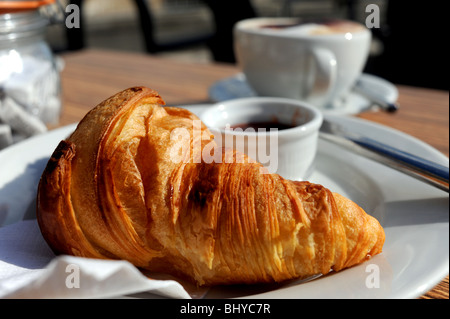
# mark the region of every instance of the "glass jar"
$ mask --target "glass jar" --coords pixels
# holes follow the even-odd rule
[[[61,89],[59,69],[57,61],[45,39],[45,34],[48,20],[42,16],[37,8],[28,10],[22,10],[0,11],[0,107],[2,102],[4,110],[6,102],[17,105],[28,114],[31,124],[24,119],[24,126],[35,124],[39,121],[46,125],[54,125],[58,123],[61,109]],[[12,130],[19,130],[12,125]]]

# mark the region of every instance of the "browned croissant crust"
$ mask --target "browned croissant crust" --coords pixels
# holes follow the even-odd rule
[[[365,261],[371,256],[381,252],[385,236],[381,225],[353,202],[317,184],[290,181],[274,174],[261,174],[259,163],[229,163],[225,160],[221,163],[195,163],[199,152],[192,146],[200,141],[190,138],[191,152],[184,162],[171,160],[171,150],[175,142],[169,135],[175,128],[184,128],[192,132],[193,122],[197,117],[185,109],[161,106],[164,102],[156,91],[137,86],[121,92],[103,102],[88,113],[71,136],[60,143],[50,159],[41,179],[38,192],[37,217],[43,236],[56,253],[96,258],[123,259],[151,272],[162,272],[189,279],[201,285],[274,282],[337,271]],[[202,124],[201,146],[205,146],[212,138],[207,128]],[[243,155],[229,149],[223,153],[223,160]]]

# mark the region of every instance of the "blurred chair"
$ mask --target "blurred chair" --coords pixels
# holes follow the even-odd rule
[[[208,5],[214,17],[215,25],[215,32],[212,38],[207,43],[215,61],[235,63],[235,59],[233,47],[233,27],[236,22],[248,18],[256,17],[256,12],[250,0],[203,0],[204,3]]]
[[[179,45],[185,45],[186,43],[163,45],[157,43],[154,34],[154,24],[151,12],[151,8],[146,0],[133,0],[137,10],[140,25],[147,53],[154,53],[174,48]],[[79,50],[85,48],[85,38],[83,24],[83,0],[70,0],[68,4],[76,4],[80,9],[80,18],[81,28],[71,28],[73,29],[66,28],[67,42],[67,50]]]
[[[214,18],[215,28],[215,32],[210,36],[194,37],[171,43],[159,44],[155,37],[155,26],[150,5],[146,0],[133,0],[137,10],[140,25],[147,53],[155,53],[177,49],[201,43],[206,43],[216,61],[225,62],[235,62],[233,48],[232,29],[234,24],[238,21],[245,18],[257,16],[249,0],[201,0],[208,6]],[[67,50],[78,50],[85,47],[85,40],[83,24],[83,0],[70,0],[69,3],[78,5],[80,9],[80,18],[81,28],[66,29],[67,41]]]
[[[446,25],[448,11],[446,2],[435,4],[422,5],[414,2],[407,4],[400,1],[390,0],[387,4],[386,22],[380,27],[385,31],[375,33],[383,44],[383,53],[370,60],[366,68],[367,72],[383,77],[394,83],[408,85],[448,90],[448,78],[447,74],[448,58],[448,53]]]

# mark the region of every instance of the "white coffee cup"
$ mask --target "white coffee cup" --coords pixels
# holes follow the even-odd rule
[[[241,21],[236,24],[234,30],[234,41],[236,57],[248,83],[259,96],[283,97],[306,101],[321,109],[338,108],[342,105],[343,98],[347,95],[363,69],[367,60],[371,39],[371,32],[364,26],[355,22],[339,20],[316,22],[306,22],[296,18],[254,18]]]
[[[235,149],[264,165],[266,173],[276,173],[287,179],[296,180],[302,180],[308,178],[313,171],[318,139],[318,132],[323,119],[321,112],[316,108],[301,101],[283,98],[261,97],[235,99],[218,103],[210,107],[200,115],[200,119],[211,131],[220,147]],[[263,123],[264,129],[241,128],[256,123]],[[278,127],[283,126],[290,127],[280,130],[270,130],[268,126],[274,122]],[[241,129],[234,128],[238,125]]]

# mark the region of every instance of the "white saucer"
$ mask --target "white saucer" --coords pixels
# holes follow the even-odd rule
[[[231,77],[226,78],[215,83],[209,88],[209,96],[212,101],[219,102],[232,99],[257,96],[253,89],[249,86],[243,73],[239,73]],[[324,113],[331,114],[357,114],[367,110],[377,108],[370,100],[356,92],[350,92],[347,96],[340,101],[338,107],[324,111]],[[395,103],[398,97],[398,90],[393,84],[386,80],[376,76],[368,74],[362,74],[358,80],[359,83],[363,83],[365,87],[370,87],[380,95],[386,102]]]
[[[382,254],[376,256],[367,262],[345,270],[316,278],[307,282],[295,281],[274,285],[243,285],[212,288],[204,298],[225,298],[229,297],[258,298],[335,298],[339,299],[370,298],[416,298],[431,289],[449,273],[449,199],[448,194],[420,181],[362,157],[353,155],[335,145],[320,140],[316,162],[316,168],[310,180],[323,185],[353,200],[378,219],[386,231],[386,240]],[[71,125],[29,139],[7,148],[0,152],[0,227],[27,219],[35,219],[35,201],[38,181],[49,158],[58,143],[75,129],[75,125]],[[387,142],[391,145],[448,166],[448,158],[434,148],[415,138],[390,128],[352,117],[332,115],[328,115],[335,121],[356,132],[367,134],[376,139]],[[374,269],[379,270],[378,286],[367,285],[368,277],[374,273]],[[190,110],[198,115],[208,106],[189,106]],[[153,298],[153,294],[139,294],[144,298]],[[0,244],[0,257],[3,248]]]

